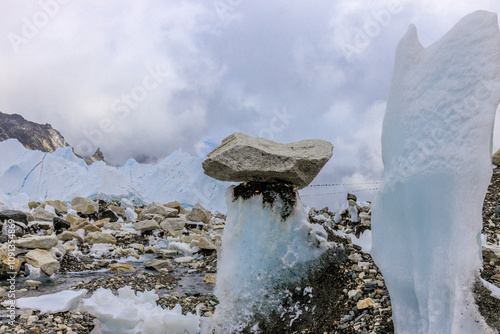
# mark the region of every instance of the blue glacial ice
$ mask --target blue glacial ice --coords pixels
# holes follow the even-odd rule
[[[482,226],[482,205],[492,173],[491,158],[491,142],[495,114],[500,98],[500,36],[496,14],[478,11],[466,16],[438,41],[426,48],[420,44],[415,26],[411,26],[397,46],[394,71],[384,119],[382,137],[382,153],[385,170],[384,185],[374,202],[372,213],[373,246],[371,253],[382,272],[391,296],[395,333],[492,333],[477,310],[471,288],[482,263],[480,248],[480,233]]]

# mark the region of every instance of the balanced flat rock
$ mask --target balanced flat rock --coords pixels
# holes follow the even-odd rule
[[[224,139],[221,144],[208,154],[202,164],[205,174],[222,181],[243,182],[248,181],[271,182],[283,182],[295,185],[300,189],[308,185],[316,176],[332,155],[333,146],[330,142],[319,139],[311,139],[285,144],[277,143],[268,139],[253,137],[237,132]]]

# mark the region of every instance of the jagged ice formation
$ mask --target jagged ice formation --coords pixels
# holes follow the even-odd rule
[[[496,14],[478,11],[465,17],[438,41],[426,48],[419,43],[415,26],[411,26],[397,47],[394,71],[384,119],[382,138],[382,151],[385,170],[384,186],[376,199],[372,212],[373,256],[383,274],[391,296],[396,333],[492,333],[477,310],[471,288],[481,264],[480,237],[482,222],[481,208],[492,173],[491,158],[491,141],[495,112],[500,99],[500,36]]]

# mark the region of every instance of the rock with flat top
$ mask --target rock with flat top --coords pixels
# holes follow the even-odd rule
[[[48,275],[52,275],[60,269],[60,265],[58,261],[54,258],[52,254],[45,250],[35,249],[30,251],[25,255],[25,259],[27,263],[35,267],[39,268]]]
[[[140,213],[138,217],[139,220],[146,220],[150,219],[149,215],[159,215],[163,217],[163,218],[170,217],[176,217],[178,213],[177,209],[167,207],[158,202],[152,202],[149,206]]]
[[[88,198],[82,197],[77,196],[72,199],[71,204],[71,208],[79,213],[86,214],[84,215],[89,215],[97,213],[99,211],[99,207],[98,203],[97,203],[92,200]]]
[[[57,245],[59,239],[55,235],[45,236],[32,235],[15,240],[14,244],[16,247],[34,249],[43,249],[47,250]]]
[[[248,181],[271,182],[280,182],[294,185],[301,189],[308,185],[316,176],[332,155],[333,145],[327,141],[319,139],[310,139],[286,144],[282,144],[263,138],[252,137],[239,132],[231,135],[224,139],[221,144],[208,154],[202,164],[205,174],[222,181],[244,182]]]

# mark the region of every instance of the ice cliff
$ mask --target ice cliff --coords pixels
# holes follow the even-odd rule
[[[481,266],[480,237],[482,222],[482,204],[492,174],[491,157],[491,141],[495,112],[500,99],[500,37],[496,13],[477,11],[465,17],[438,41],[426,48],[420,44],[415,26],[411,26],[397,47],[394,70],[383,124],[382,151],[385,170],[384,185],[377,197],[372,212],[373,256],[383,274],[391,296],[396,333],[492,333],[478,312],[471,290],[472,285]]]
[[[318,259],[331,246],[327,241],[327,234],[322,226],[309,223],[304,207],[297,194],[296,190],[284,191],[250,189],[246,192],[256,194],[249,197],[237,195],[245,185],[228,188],[226,202],[228,215],[222,243],[222,252],[219,256],[216,288],[214,292],[221,302],[217,307],[209,329],[202,329],[202,333],[227,333],[248,332],[257,333],[263,331],[259,323],[268,321],[272,314],[282,317],[291,311],[283,307],[287,298],[291,297],[293,291],[306,281],[308,271],[311,270],[311,262]],[[295,303],[292,307],[295,314],[289,325],[307,311],[311,311],[306,307]],[[273,183],[267,187],[276,187]]]
[[[28,200],[42,201],[49,199],[68,201],[77,196],[108,199],[125,197],[139,203],[157,201],[166,202],[176,200],[188,206],[197,203],[212,211],[225,211],[224,194],[228,184],[211,178],[203,174],[201,166],[202,158],[194,157],[180,150],[176,151],[156,164],[140,164],[130,158],[125,165],[117,168],[109,166],[99,160],[88,167],[84,160],[76,157],[70,147],[58,149],[52,153],[25,149],[16,139],[10,139],[0,143],[0,201],[11,207],[26,205]]]

